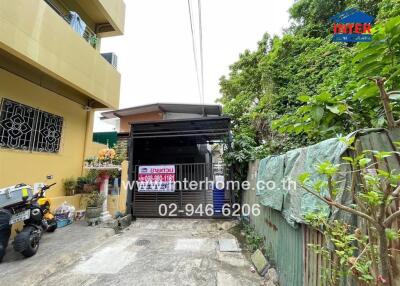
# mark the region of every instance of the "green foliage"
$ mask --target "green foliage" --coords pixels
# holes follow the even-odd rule
[[[369,98],[377,95],[377,87],[367,78],[374,77],[387,77],[386,88],[391,89],[399,88],[400,72],[399,66],[400,62],[400,16],[389,18],[388,20],[377,25],[373,29],[373,41],[358,44],[356,48],[356,55],[352,61],[353,64],[360,80],[359,87],[360,87],[354,97],[355,100]]]
[[[335,96],[328,91],[320,91],[325,78],[330,78],[338,66],[344,63],[349,56],[349,50],[340,44],[327,42],[325,39],[290,36],[286,36],[276,44],[269,59],[264,61],[264,67],[266,72],[274,75],[270,77],[276,84],[275,93],[279,95],[279,99],[272,103],[279,116],[272,123],[272,128],[281,133],[292,134],[292,138],[300,138],[298,145],[315,143],[323,137],[328,137],[343,131],[345,124],[342,124],[348,116],[348,107],[342,95]],[[337,122],[333,128],[331,122]],[[341,53],[336,52],[343,49]]]
[[[397,233],[395,230],[391,229],[385,229],[385,232],[387,237],[389,241],[397,240],[400,238],[400,234],[397,230]]]
[[[297,98],[300,104],[295,111],[287,113],[275,121],[272,126],[281,132],[289,132],[299,134],[305,133],[312,141],[325,139],[340,134],[347,133],[353,130],[365,127],[382,127],[385,123],[385,119],[382,106],[379,100],[379,90],[371,78],[378,77],[387,77],[386,88],[391,89],[398,89],[400,80],[400,71],[399,67],[400,55],[400,17],[395,17],[376,25],[373,30],[373,41],[359,44],[353,48],[336,47],[336,52],[340,49],[342,57],[330,73],[326,74],[314,93],[310,88],[307,94],[300,94]],[[392,102],[395,115],[399,115],[399,106],[397,101]],[[393,93],[392,99],[397,99],[397,93]]]
[[[113,147],[113,148],[115,151],[115,156],[113,160],[113,164],[117,165],[121,165],[121,164],[125,159],[126,161],[128,156],[127,151],[127,141],[123,141],[119,140]]]
[[[67,196],[75,195],[74,194],[74,192],[77,185],[77,181],[72,177],[71,177],[63,180],[63,184],[66,195]]]
[[[299,34],[311,37],[326,37],[329,33],[330,28],[329,21],[330,17],[345,10],[347,5],[346,6],[346,1],[330,0],[300,0],[296,1],[289,11],[292,19],[296,21],[292,28],[298,34]]]
[[[95,162],[96,161],[96,157],[92,156],[92,157],[85,158],[85,160],[84,161],[90,165],[91,164]]]
[[[97,191],[93,191],[95,192],[91,192],[87,197],[87,206],[90,207],[98,207],[102,206],[102,205],[105,200],[105,196]]]
[[[76,195],[78,193],[83,193],[84,191],[84,185],[90,183],[88,180],[89,179],[85,176],[81,176],[77,178],[76,183],[76,187],[75,191]]]
[[[400,0],[382,0],[379,5],[379,8],[378,19],[383,20],[393,17],[399,16],[400,14]]]
[[[325,281],[330,285],[339,285],[341,278],[352,274],[360,280],[364,282],[370,283],[375,279],[370,273],[370,267],[372,263],[368,255],[372,248],[368,242],[368,237],[362,234],[360,229],[355,229],[343,222],[338,220],[330,221],[322,214],[316,213],[311,213],[306,217],[306,221],[315,228],[319,229],[323,232],[325,239],[330,242],[324,245],[318,244],[309,244],[308,246],[316,253],[321,255],[328,263],[329,267],[323,269],[322,271]],[[333,249],[335,257],[331,255]]]
[[[396,7],[391,2],[395,1],[375,0],[301,0],[295,1],[294,5],[289,10],[291,17],[295,22],[290,29],[297,34],[309,37],[326,37],[330,38],[332,27],[329,20],[331,17],[350,8],[355,8],[363,11],[371,15],[376,16],[378,15],[379,11],[385,9],[385,12],[382,12],[381,18],[386,18],[393,14]]]
[[[316,165],[316,170],[319,174],[323,174],[329,176],[327,177],[331,177],[336,174],[339,168],[339,165],[335,164],[330,163],[332,162],[326,161],[322,163]]]
[[[253,252],[259,249],[263,252],[264,244],[264,237],[260,235],[257,233],[252,225],[245,223],[246,224],[242,224],[245,235],[245,237],[246,243],[250,251]]]
[[[342,221],[332,220],[326,217],[326,214],[318,213],[308,213],[305,220],[315,228],[322,232],[329,243],[322,245],[309,245],[316,253],[321,254],[330,264],[324,271],[329,285],[338,285],[341,278],[350,274],[362,281],[368,283],[377,283],[380,277],[393,281],[391,266],[389,260],[389,242],[400,238],[399,231],[391,228],[392,221],[388,213],[400,188],[400,174],[398,170],[387,171],[384,167],[385,161],[390,157],[397,156],[397,151],[390,152],[384,151],[365,150],[360,154],[356,153],[353,157],[343,157],[344,164],[352,164],[352,180],[359,181],[356,189],[347,190],[352,193],[354,205],[343,205],[337,195],[345,190],[337,190],[338,183],[335,179],[340,166],[327,162],[318,163],[315,167],[315,171],[326,176],[326,180],[318,181],[310,187],[310,173],[305,173],[299,176],[299,181],[304,190],[322,200],[333,209],[335,208],[356,216],[358,221],[365,225],[364,231],[356,229]],[[353,146],[354,138],[347,138],[341,140],[349,145],[350,150],[356,151]],[[323,192],[326,188],[330,196]],[[337,259],[333,259],[332,254],[333,251]],[[395,216],[400,217],[400,210]]]
[[[266,155],[282,153],[291,149],[315,143],[325,139],[348,133],[357,129],[369,127],[382,127],[386,125],[384,112],[380,101],[378,88],[368,77],[387,77],[386,88],[394,91],[389,94],[394,115],[400,117],[400,91],[400,72],[399,68],[400,54],[400,33],[399,0],[349,0],[345,1],[329,0],[298,0],[289,11],[294,22],[281,38],[264,35],[255,51],[247,50],[241,54],[238,61],[231,65],[228,77],[221,77],[220,82],[222,97],[219,101],[223,104],[225,114],[230,116],[233,122],[234,146],[226,155],[226,159],[243,176],[246,171],[246,162]],[[349,8],[357,8],[377,18],[377,22],[373,29],[373,41],[369,43],[349,44],[331,42],[332,26],[329,22],[330,17]]]
[[[100,172],[99,170],[91,169],[90,169],[87,174],[86,177],[86,182],[90,184],[95,184],[97,179],[99,176]]]
[[[245,178],[248,161],[271,154],[283,153],[288,150],[354,131],[361,128],[387,126],[386,117],[381,101],[382,91],[378,89],[377,80],[386,79],[384,88],[387,92],[394,117],[400,117],[400,0],[297,0],[289,11],[294,22],[281,38],[265,35],[255,51],[246,50],[230,68],[230,75],[220,79],[222,97],[219,101],[223,104],[225,114],[231,116],[234,139],[232,149],[224,153],[226,162],[232,166],[241,179]],[[399,239],[399,234],[391,229],[391,221],[385,212],[394,199],[392,194],[399,184],[400,174],[380,169],[372,172],[377,166],[393,153],[366,151],[354,157],[346,157],[342,159],[360,174],[359,193],[355,195],[355,205],[344,206],[334,200],[345,190],[338,190],[338,183],[334,180],[340,166],[325,162],[316,165],[317,172],[326,176],[326,180],[320,180],[309,185],[310,174],[303,174],[299,179],[304,188],[334,208],[339,208],[366,221],[369,225],[368,236],[342,222],[330,221],[318,214],[310,214],[308,220],[328,237],[338,258],[329,270],[329,285],[338,285],[339,278],[350,273],[367,284],[378,283],[379,277],[387,279],[392,275],[389,265],[388,241]],[[372,42],[355,44],[331,43],[332,26],[329,22],[330,17],[349,8],[357,8],[375,17]],[[332,257],[329,246],[312,246],[329,261]],[[354,138],[340,139],[353,150]],[[249,234],[249,241],[256,240]]]

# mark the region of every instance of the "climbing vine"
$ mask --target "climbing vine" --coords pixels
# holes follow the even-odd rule
[[[246,171],[246,165],[249,160],[260,158],[266,155],[282,153],[291,149],[312,144],[325,139],[352,132],[357,129],[368,127],[391,127],[392,123],[387,111],[393,115],[394,121],[400,117],[399,103],[400,73],[399,65],[400,57],[400,16],[400,0],[363,1],[309,0],[298,0],[289,10],[293,22],[281,38],[264,34],[255,51],[246,50],[239,57],[238,61],[231,65],[229,76],[221,76],[220,83],[222,96],[218,101],[223,104],[224,113],[232,118],[232,127],[234,138],[234,148],[225,155],[227,164],[236,165],[235,169],[242,173]],[[369,43],[351,44],[331,42],[329,17],[353,6],[377,18],[373,30],[373,41]]]

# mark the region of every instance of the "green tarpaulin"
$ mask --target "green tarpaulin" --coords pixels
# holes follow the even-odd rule
[[[326,179],[315,171],[315,164],[327,161],[336,164],[340,162],[342,154],[346,151],[347,146],[338,139],[333,138],[308,147],[296,149],[279,156],[270,156],[261,160],[258,172],[258,182],[257,195],[259,195],[261,204],[282,212],[283,216],[291,225],[295,226],[295,223],[304,223],[304,218],[306,214],[317,210],[329,214],[329,207],[323,202],[314,196],[306,192],[300,185],[297,178],[303,173],[310,173],[310,187],[316,181]],[[344,185],[347,180],[340,180]]]
[[[326,182],[326,178],[322,175],[317,173],[315,169],[316,164],[328,161],[334,164],[343,163],[342,158],[348,147],[337,138],[332,138],[311,146],[292,150],[282,155],[276,156],[270,156],[260,161],[257,178],[257,194],[262,205],[272,208],[281,212],[286,221],[294,227],[297,227],[297,223],[304,223],[304,218],[307,213],[318,211],[322,212],[334,219],[342,219],[348,221],[352,219],[348,213],[340,212],[336,209],[331,214],[328,205],[303,189],[298,181],[299,176],[303,173],[307,173],[311,174],[308,186],[311,190],[315,182],[321,180]],[[361,150],[368,150],[391,151],[395,150],[393,141],[400,141],[400,129],[396,129],[388,132],[384,129],[367,129],[357,131],[350,134],[346,137],[356,137]],[[342,190],[342,193],[338,194],[336,200],[345,205],[353,204],[350,190],[351,186],[350,168],[349,164],[340,164],[340,170],[334,179],[338,184],[337,189]],[[400,170],[400,156],[393,156],[386,159],[389,169],[394,170]],[[288,184],[288,180],[296,182],[295,184]]]

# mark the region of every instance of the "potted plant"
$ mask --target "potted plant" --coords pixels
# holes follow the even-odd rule
[[[107,148],[99,151],[98,158],[99,162],[103,164],[104,165],[112,165],[115,157],[116,153],[114,149]]]
[[[77,184],[76,180],[72,177],[71,177],[63,180],[63,184],[66,196],[73,196],[75,192],[75,187],[76,189]]]
[[[99,189],[98,179],[97,179],[99,175],[97,170],[90,170],[86,176],[84,177],[85,179],[83,180],[82,178],[83,186],[83,193],[91,193]]]
[[[86,217],[87,220],[89,221],[98,219],[100,217],[102,210],[102,206],[105,200],[105,198],[103,194],[101,194],[97,191],[92,191],[87,198]]]
[[[84,183],[83,189],[83,193],[88,194],[86,193],[90,193],[96,190],[97,189],[97,185],[93,183],[86,183],[85,185]]]
[[[80,193],[80,194],[84,193],[84,185],[87,184],[87,178],[84,176],[82,176],[77,178],[77,187],[76,185],[75,193]]]
[[[94,156],[90,157],[89,157],[84,160],[85,164],[85,166],[92,166],[96,161],[96,157],[92,157]]]

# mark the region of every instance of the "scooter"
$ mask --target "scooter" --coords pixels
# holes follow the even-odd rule
[[[46,191],[56,184],[54,183],[49,185],[45,185],[29,200],[7,207],[0,209],[0,232],[0,262],[5,254],[5,250],[7,246],[11,230],[11,226],[19,222],[23,221],[24,225],[21,231],[18,231],[13,243],[14,250],[20,253],[26,257],[30,257],[36,254],[39,247],[40,240],[44,231],[53,232],[57,229],[57,222],[54,216],[50,211],[50,201],[45,196]],[[9,219],[8,227],[3,223],[8,217]],[[21,184],[14,187],[24,187],[28,188],[29,186]]]

